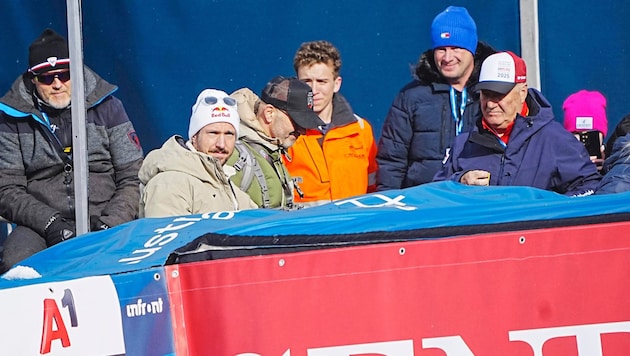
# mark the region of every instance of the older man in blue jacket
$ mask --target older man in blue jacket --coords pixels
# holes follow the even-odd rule
[[[480,92],[480,103],[483,117],[477,121],[476,126],[471,132],[457,137],[445,159],[442,170],[435,175],[434,180],[453,180],[469,185],[530,186],[572,196],[580,196],[593,194],[601,177],[583,145],[578,141],[554,119],[551,106],[538,90],[527,88],[525,61],[511,52],[500,52],[490,56],[483,62],[477,87]]]

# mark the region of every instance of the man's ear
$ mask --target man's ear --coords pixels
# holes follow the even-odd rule
[[[334,80],[334,93],[340,92],[338,91],[340,90],[342,83],[342,78],[341,76],[337,76]]]
[[[263,108],[263,115],[264,123],[268,125],[273,121],[273,118],[276,110],[274,106],[270,104],[266,104]]]
[[[528,88],[527,83],[522,83],[519,92],[521,103],[525,102],[528,92]]]

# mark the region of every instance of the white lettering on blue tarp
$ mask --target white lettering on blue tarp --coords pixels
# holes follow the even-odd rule
[[[166,226],[158,228],[153,231],[157,234],[148,239],[143,245],[144,246],[131,252],[131,256],[119,259],[118,262],[128,264],[136,264],[149,257],[177,238],[179,234],[178,231],[191,226],[200,221],[209,219],[214,220],[226,220],[233,219],[237,211],[221,211],[223,212],[208,213],[200,215],[200,217],[178,217]]]
[[[409,206],[401,201],[406,197],[403,195],[399,195],[395,198],[391,198],[382,194],[375,193],[373,194],[342,200],[334,203],[335,205],[340,206],[346,204],[352,204],[358,207],[363,208],[372,208],[393,207],[401,210],[408,211],[412,211],[417,209],[417,207]],[[369,204],[364,201],[368,200],[372,200],[374,198],[380,199],[382,203],[380,202],[376,204]]]

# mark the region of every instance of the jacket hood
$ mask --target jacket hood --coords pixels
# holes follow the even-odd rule
[[[524,121],[527,126],[533,128],[532,132],[536,132],[554,120],[554,114],[551,105],[548,101],[538,90],[529,87],[526,102],[528,109],[528,115],[524,117],[519,114],[517,119]]]
[[[190,175],[212,186],[218,186],[217,181],[227,185],[227,178],[220,163],[216,159],[209,155],[191,150],[183,137],[176,135],[170,138],[159,148],[148,153],[138,173],[141,182],[146,185],[149,180],[158,174],[164,172],[178,172]]]
[[[240,119],[240,132],[239,139],[249,142],[254,142],[264,146],[273,151],[279,149],[280,145],[278,139],[270,137],[266,134],[256,116],[256,106],[262,103],[261,99],[252,91],[248,88],[243,88],[237,90],[230,95],[232,97],[237,101],[237,108]]]
[[[424,82],[435,83],[441,83],[448,84],[439,72],[434,60],[433,49],[423,52],[414,68],[414,74],[417,79]],[[473,72],[466,86],[471,87],[477,84],[482,62],[490,55],[497,51],[489,45],[479,40],[476,52],[474,56],[474,67]]]
[[[353,123],[357,120],[349,103],[344,96],[339,93],[335,93],[333,97],[333,111],[331,125],[329,129],[335,127],[344,126]]]

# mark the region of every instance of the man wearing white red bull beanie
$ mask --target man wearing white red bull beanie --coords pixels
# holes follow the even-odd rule
[[[468,185],[487,186],[528,186],[552,191],[571,196],[583,196],[593,194],[601,177],[583,145],[554,118],[551,106],[540,92],[527,86],[526,66],[524,60],[511,52],[499,52],[486,58],[483,63],[476,88],[480,93],[480,106],[482,117],[478,119],[473,130],[456,138],[442,168],[433,180],[451,180]]]
[[[234,167],[223,166],[234,150],[239,131],[239,118],[236,101],[224,92],[216,89],[205,89],[198,96],[192,108],[188,133],[189,141],[178,135],[174,135],[164,143],[162,147],[150,152],[146,157],[138,174],[143,186],[140,207],[140,216],[159,217],[197,214],[221,211],[232,211],[256,208],[257,206],[246,193],[231,184],[229,177],[235,173]]]
[[[422,54],[415,68],[416,79],[402,88],[394,100],[383,126],[376,157],[378,165],[376,180],[378,190],[398,189],[431,182],[433,175],[441,168],[441,162],[453,139],[458,135],[471,129],[479,115],[478,97],[472,89],[477,82],[481,63],[490,54],[496,52],[490,46],[478,40],[476,23],[464,7],[450,6],[435,17],[430,28],[431,48]]]

